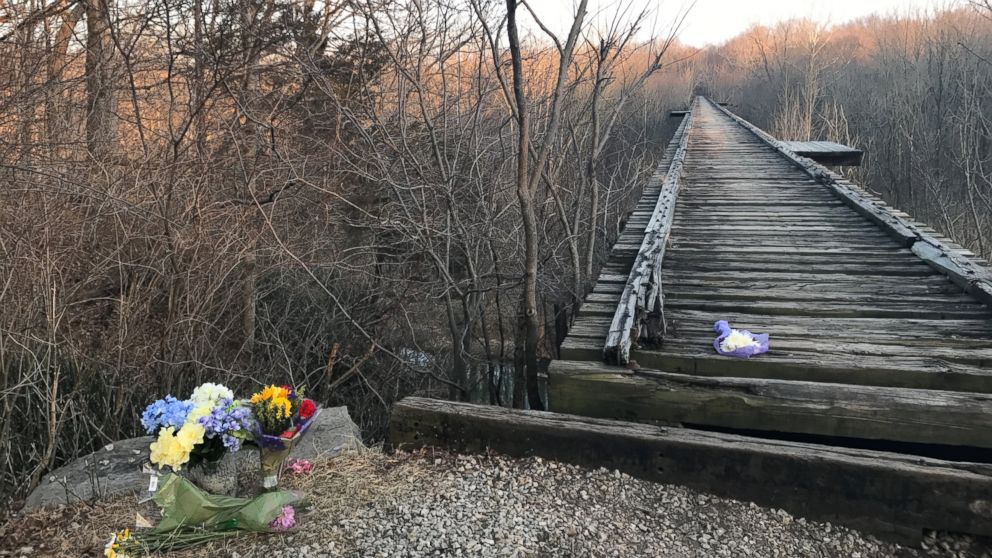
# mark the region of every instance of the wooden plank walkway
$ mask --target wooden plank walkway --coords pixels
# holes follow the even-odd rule
[[[692,424],[992,448],[992,433],[938,420],[946,435],[911,427],[911,416],[937,415],[941,405],[958,405],[967,394],[992,394],[992,310],[974,297],[987,291],[987,280],[956,283],[941,271],[939,262],[923,260],[922,241],[910,246],[906,238],[914,234],[942,247],[941,254],[987,278],[985,263],[968,259],[971,254],[842,182],[802,167],[769,138],[707,100],[694,103],[682,176],[661,273],[667,331],[658,349],[633,348],[631,370],[602,365],[604,345],[640,242],[636,232],[621,237],[575,322],[551,371],[551,409],[597,416],[681,423],[691,414]],[[719,356],[712,348],[714,321],[727,319],[733,327],[771,334],[770,352],[747,361]],[[645,405],[629,400],[653,396],[645,383],[617,390],[616,375],[635,374],[660,390],[694,397],[707,412],[677,413],[671,404]],[[776,393],[774,397],[748,399],[757,408],[747,419],[726,411],[729,393]],[[975,396],[975,406],[962,406],[978,424],[992,420],[992,409],[985,395]],[[643,229],[654,201],[648,188],[630,223]],[[661,380],[658,374],[734,379],[719,385]],[[808,413],[818,405],[856,417],[842,420],[828,412]],[[575,375],[598,375],[605,383],[585,382],[578,389]],[[810,382],[830,383],[821,390],[809,389]],[[880,404],[862,405],[869,398]]]

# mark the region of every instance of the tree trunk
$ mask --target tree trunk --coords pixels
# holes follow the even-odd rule
[[[35,62],[31,54],[34,50],[33,46],[35,31],[35,23],[29,23],[20,28],[16,40],[21,46],[18,68],[20,75],[18,81],[24,96],[18,109],[18,129],[16,141],[19,145],[19,165],[26,167],[30,166],[32,148],[35,110],[33,100],[28,97],[30,91]]]
[[[67,124],[69,117],[66,106],[62,82],[64,69],[67,65],[67,51],[74,29],[80,18],[84,15],[85,7],[80,4],[71,10],[64,12],[62,21],[57,33],[48,58],[45,116],[45,133],[51,156],[57,156],[58,150],[58,145],[66,141],[65,134],[68,130]]]
[[[243,346],[250,359],[253,359],[255,342],[256,318],[256,285],[257,279],[256,246],[257,242],[253,242],[243,261],[244,275],[242,287],[242,295],[243,309],[242,318]]]
[[[538,387],[538,361],[537,354],[539,335],[539,327],[537,298],[538,246],[537,222],[529,163],[529,114],[523,87],[522,59],[516,21],[517,0],[507,0],[507,29],[513,76],[513,87],[517,108],[518,140],[517,153],[516,193],[520,207],[523,226],[525,250],[523,307],[525,334],[524,364],[527,396],[532,409],[543,409]]]
[[[86,43],[87,50],[85,63],[87,100],[86,129],[87,146],[91,154],[98,160],[104,160],[114,149],[117,136],[113,84],[113,46],[110,34],[109,0],[90,0],[86,5],[87,34]]]

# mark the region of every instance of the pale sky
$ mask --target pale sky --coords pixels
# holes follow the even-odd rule
[[[754,24],[770,25],[783,20],[805,17],[834,24],[841,23],[874,13],[885,14],[928,9],[938,5],[957,5],[954,0],[736,0],[698,0],[685,21],[680,36],[682,43],[698,47],[720,43],[738,34]],[[660,35],[666,35],[676,12],[686,9],[690,0],[590,0],[590,14],[598,21],[611,17],[617,6],[629,4],[639,7],[653,4]],[[557,31],[566,29],[574,10],[575,0],[534,0],[530,3],[549,27]]]

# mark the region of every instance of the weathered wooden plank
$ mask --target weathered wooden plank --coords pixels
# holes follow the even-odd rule
[[[692,254],[714,257],[746,257],[751,254],[777,256],[784,255],[838,257],[904,257],[911,254],[910,250],[893,246],[889,247],[884,246],[859,248],[842,245],[823,245],[810,247],[756,246],[748,247],[747,254],[742,254],[738,247],[709,243],[696,243],[691,245],[679,242],[677,255]],[[669,254],[673,257],[677,254]]]
[[[769,202],[765,200],[759,201],[754,199],[744,200],[726,200],[722,198],[718,200],[709,200],[701,199],[698,201],[688,201],[684,202],[684,207],[689,208],[721,207],[732,207],[736,208],[747,207],[753,207],[764,208],[768,207]],[[830,208],[839,207],[843,205],[842,201],[828,200],[805,200],[790,201],[778,200],[774,205],[784,207],[821,207]]]
[[[705,233],[710,240],[715,243],[728,243],[741,242],[741,238],[747,238],[749,242],[758,245],[764,244],[766,240],[789,240],[801,236],[803,241],[808,242],[814,240],[819,243],[830,242],[844,242],[848,240],[884,242],[889,241],[883,232],[866,230],[843,230],[839,229],[825,230],[804,230],[800,228],[781,228],[767,228],[763,230],[745,231],[735,231],[731,228],[706,228]],[[703,232],[698,228],[678,227],[671,232],[673,236],[691,236]]]
[[[843,289],[835,289],[836,285],[822,283],[812,287],[804,285],[782,285],[771,283],[761,285],[757,283],[743,284],[692,282],[685,280],[674,283],[670,282],[666,294],[666,299],[686,299],[724,301],[799,301],[820,302],[831,301],[870,304],[908,303],[907,294],[912,294],[912,302],[943,309],[948,305],[967,304],[981,308],[989,315],[988,310],[966,294],[952,294],[957,287],[952,285],[945,290],[928,291],[926,285],[908,291],[897,285],[881,283],[849,286]],[[611,292],[619,285],[613,284],[596,285],[594,291]]]
[[[935,271],[929,266],[917,261],[911,261],[894,264],[872,264],[822,263],[817,263],[797,261],[793,263],[774,263],[774,269],[781,274],[791,272],[818,275],[829,275],[833,274],[852,275],[861,277],[873,275],[908,276],[925,276],[936,275]],[[718,273],[723,271],[743,273],[748,272],[764,272],[770,268],[769,262],[764,262],[760,260],[738,261],[718,261],[701,259],[693,261],[680,260],[679,270],[683,273],[691,273],[697,271]]]
[[[859,275],[841,274],[822,274],[805,272],[800,269],[791,268],[787,270],[778,271],[774,269],[768,269],[758,272],[738,272],[730,271],[724,272],[700,270],[692,275],[692,279],[722,279],[730,281],[748,280],[753,281],[775,281],[781,284],[792,282],[826,282],[845,283],[871,281],[878,281],[891,276],[884,273],[877,273],[873,270]],[[950,283],[943,277],[935,274],[926,276],[915,277],[910,281],[925,284],[937,285]],[[674,278],[681,275],[671,270],[665,270],[664,276]],[[905,284],[906,280],[898,279]]]
[[[390,443],[401,448],[441,447],[460,452],[482,452],[491,450],[517,457],[536,456],[594,467],[607,467],[653,481],[680,484],[717,494],[783,508],[799,516],[841,523],[880,534],[910,536],[925,528],[992,536],[992,467],[982,464],[953,462],[874,451],[805,444],[544,412],[517,410],[408,397],[394,406],[390,426]]]
[[[991,316],[987,308],[972,301],[970,304],[950,304],[926,306],[912,300],[899,303],[875,301],[871,303],[848,303],[834,300],[825,302],[795,301],[782,302],[759,300],[730,300],[692,299],[670,297],[667,301],[668,307],[674,310],[686,309],[718,313],[729,312],[741,312],[769,316],[798,316],[864,318],[908,318],[942,320],[947,319],[983,319]]]
[[[783,250],[796,249],[828,249],[832,250],[845,249],[852,251],[889,249],[894,250],[909,250],[905,248],[901,248],[895,245],[880,245],[875,242],[859,240],[854,240],[841,242],[837,240],[821,240],[807,239],[800,236],[795,237],[764,239],[760,245],[755,246],[755,249]],[[669,238],[672,247],[683,248],[706,249],[715,247],[719,248],[727,245],[723,243],[716,243],[710,240],[702,240],[690,235],[673,236]]]
[[[785,326],[773,332],[772,352],[797,350],[824,353],[824,338],[828,338],[832,352],[854,355],[877,355],[896,354],[907,356],[953,360],[990,368],[987,350],[992,348],[992,337],[980,334],[968,337],[932,332],[921,334],[905,335],[900,331],[891,332],[870,330],[863,328],[837,331],[826,334],[818,330],[792,326]],[[676,349],[683,345],[691,344],[698,351],[711,351],[713,336],[712,322],[689,322],[676,319],[662,347]],[[589,338],[604,339],[609,327],[608,317],[588,314],[577,318],[566,341],[574,339]],[[899,349],[893,352],[890,347]],[[956,353],[958,358],[950,356]]]
[[[662,351],[634,351],[631,356],[640,366],[677,373],[705,376],[719,376],[776,379],[782,380],[835,383],[870,386],[882,386],[984,393],[992,393],[992,369],[927,357],[878,357],[859,355],[778,351],[772,344],[772,350],[758,358],[748,359],[734,359],[718,355],[710,347],[697,351],[689,350],[678,354],[673,347]]]
[[[789,150],[800,156],[808,158],[825,165],[854,166],[860,165],[863,155],[861,150],[834,142],[826,141],[790,141],[780,140],[781,144]]]
[[[843,335],[844,333],[865,334],[877,333],[885,335],[900,335],[908,339],[933,336],[992,338],[992,319],[969,319],[965,320],[864,318],[825,318],[802,316],[766,316],[744,312],[727,312],[719,313],[734,326],[753,329],[760,328],[765,331],[802,332],[827,339],[834,335]],[[672,320],[684,323],[691,323],[700,325],[711,331],[715,313],[688,309],[680,309],[671,313]]]
[[[814,213],[800,214],[791,212],[787,213],[771,214],[764,216],[725,212],[699,212],[677,211],[674,222],[679,225],[704,227],[723,224],[734,224],[742,226],[754,226],[766,223],[795,227],[814,226],[830,226],[861,225],[865,224],[864,219],[856,214],[844,214]]]
[[[716,273],[711,273],[706,275],[694,274],[690,276],[669,277],[669,285],[672,291],[695,291],[712,295],[717,299],[722,292],[728,293],[728,297],[734,297],[738,291],[752,299],[765,292],[770,292],[769,297],[774,298],[776,293],[798,293],[808,296],[820,294],[831,296],[849,294],[856,296],[891,296],[900,298],[922,296],[925,301],[927,295],[938,296],[942,299],[955,300],[974,300],[959,287],[941,277],[927,277],[909,282],[897,277],[851,277],[847,276],[819,278],[803,281],[783,281],[746,277],[728,278]]]
[[[559,360],[552,363],[549,369],[549,399],[553,411],[584,416],[683,425],[699,425],[741,429],[917,443],[992,448],[992,395],[943,391],[747,378],[699,377],[642,369],[633,374],[597,363]]]
[[[964,256],[958,256],[947,250],[921,239],[913,244],[912,251],[928,264],[949,277],[958,285],[979,300],[992,307],[992,272],[968,258]]]
[[[650,221],[646,227],[644,239],[632,266],[623,292],[618,303],[604,347],[604,359],[613,362],[626,362],[634,338],[639,337],[642,326],[649,331],[648,336],[656,336],[664,328],[663,305],[661,293],[661,265],[667,243],[679,187],[679,182],[693,119],[692,112],[682,121],[682,132],[678,139],[678,147],[667,170],[659,197]],[[660,321],[660,327],[651,324]]]
[[[907,340],[892,336],[860,337],[851,336],[837,339],[838,351],[846,350],[858,343],[864,343],[870,348],[862,351],[850,350],[847,354],[854,359],[860,355],[908,357],[917,363],[921,362],[919,355],[923,354],[941,361],[966,364],[989,370],[989,361],[985,358],[992,347],[988,340],[976,339],[955,339],[935,337],[912,339],[913,345],[906,345]],[[595,335],[593,326],[588,327],[590,338],[579,335],[569,336],[562,345],[560,357],[565,360],[579,360],[601,362],[601,345],[606,333]],[[669,336],[664,347],[671,348],[671,353],[692,355],[712,352],[712,338],[680,336],[675,337]],[[813,343],[809,338],[791,336],[777,336],[771,353],[795,354],[804,352],[822,355],[822,351],[790,347],[792,341]],[[657,361],[652,365],[653,351],[636,351],[631,358],[646,366],[660,367]],[[833,375],[834,381],[844,381]],[[953,356],[944,356],[946,350]],[[933,389],[946,389],[941,386]]]
[[[992,369],[992,340],[943,346],[923,346],[905,343],[904,339],[894,336],[873,340],[869,343],[867,339],[839,340],[831,340],[830,347],[832,351],[850,355],[913,357],[920,357],[922,353],[928,358],[961,363],[983,368]],[[774,342],[774,353],[787,353],[804,352],[814,354],[822,353],[824,349],[823,343],[807,338],[798,338],[787,336],[776,336]],[[670,336],[665,339],[665,347],[676,353],[695,353],[711,350],[713,335],[691,337],[687,336],[676,337]],[[593,335],[597,329],[591,326],[583,326],[583,330],[578,333],[579,337],[586,332]]]
[[[823,253],[823,254],[775,252],[696,252],[677,249],[670,250],[666,258],[668,266],[682,270],[681,265],[689,267],[731,265],[773,265],[807,264],[813,266],[823,266],[833,263],[849,266],[887,266],[899,268],[922,268],[933,274],[934,270],[916,258],[907,258],[905,254],[896,252],[871,254],[865,253]]]

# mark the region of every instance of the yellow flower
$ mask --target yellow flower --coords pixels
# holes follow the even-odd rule
[[[255,404],[265,400],[288,399],[289,394],[289,390],[283,387],[272,385],[270,385],[265,387],[262,391],[252,395],[250,403]]]
[[[189,451],[191,451],[197,445],[203,442],[205,434],[205,427],[198,423],[184,425],[176,435],[183,447]]]
[[[106,558],[127,558],[128,555],[119,551],[121,547],[120,543],[126,541],[130,538],[130,532],[127,528],[122,531],[114,533],[110,541],[105,546],[104,554]]]
[[[291,411],[291,402],[285,396],[272,399],[269,403],[269,405],[276,409],[276,413],[279,418],[289,418]]]
[[[194,447],[202,442],[205,434],[205,429],[201,424],[194,423],[185,425],[176,433],[174,427],[167,427],[160,431],[158,440],[150,445],[150,461],[160,468],[168,466],[175,471],[181,470],[182,465],[189,461],[190,454]]]

